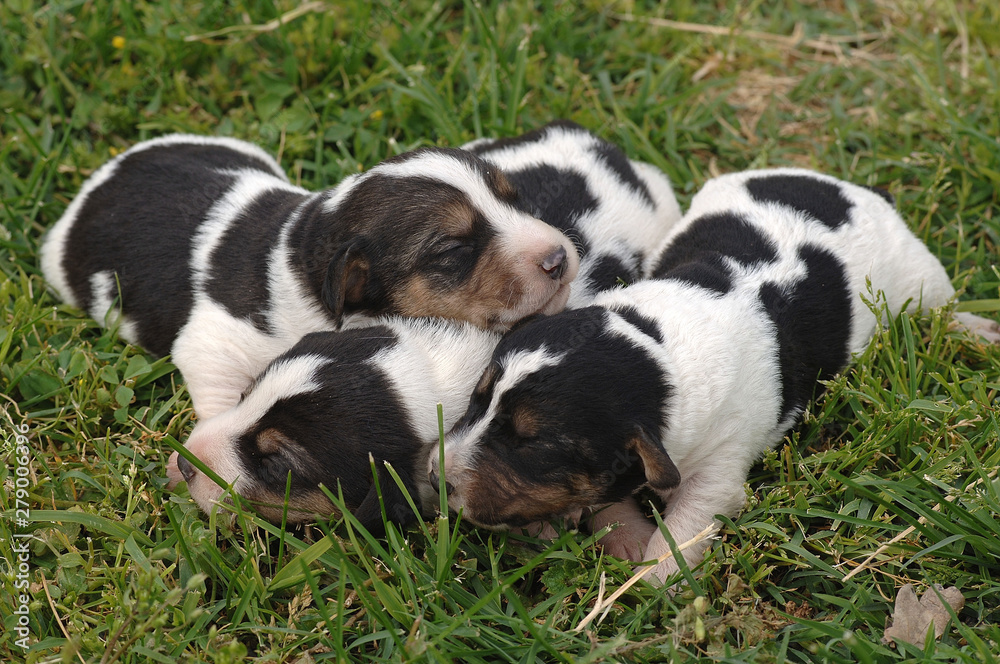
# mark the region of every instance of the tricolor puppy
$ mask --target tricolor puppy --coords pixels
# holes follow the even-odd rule
[[[332,515],[334,508],[318,485],[324,484],[334,496],[341,490],[346,504],[366,527],[377,532],[382,528],[381,510],[368,455],[372,455],[388,519],[404,525],[415,516],[383,462],[390,462],[416,504],[429,510],[436,501],[436,490],[427,481],[426,457],[438,440],[437,403],[442,403],[446,426],[450,427],[464,411],[468,396],[484,368],[500,335],[467,324],[455,324],[440,320],[391,317],[372,326],[309,334],[277,358],[255,379],[234,407],[213,418],[199,421],[185,446],[238,493],[253,502],[264,517],[280,522],[285,509],[291,522]],[[175,452],[167,468],[172,485],[185,480],[191,495],[207,513],[223,499],[223,488]],[[289,502],[284,504],[290,476]]]
[[[208,418],[233,406],[251,379],[306,332],[336,329],[348,316],[384,314],[446,317],[502,330],[529,314],[562,310],[580,262],[572,243],[558,230],[519,209],[516,190],[498,169],[465,150],[424,148],[393,158],[326,191],[312,193],[289,183],[276,161],[255,146],[235,139],[174,135],[140,143],[103,166],[88,180],[49,235],[40,254],[45,276],[63,298],[105,323],[119,322],[122,336],[156,354],[169,354],[184,376],[199,417]]]
[[[884,293],[890,312],[945,305],[955,293],[943,266],[907,228],[886,195],[804,170],[780,169],[731,174],[707,182],[652,264],[652,279],[600,294],[594,306],[526,321],[502,339],[472,396],[467,411],[445,439],[445,477],[451,487],[448,504],[472,522],[491,528],[508,528],[578,513],[581,508],[612,507],[597,514],[595,527],[614,521],[625,523],[610,551],[636,559],[654,559],[669,551],[664,538],[640,512],[631,494],[646,484],[666,499],[664,522],[678,545],[713,523],[714,514],[736,515],[744,503],[744,483],[750,466],[796,422],[821,379],[830,378],[864,348],[880,322],[863,301],[867,281]],[[994,321],[959,313],[959,323],[993,342],[1000,340],[1000,329]],[[661,582],[678,568],[670,557],[653,571]],[[687,563],[698,563],[708,545],[686,549]],[[436,455],[429,456],[431,474],[438,472]]]
[[[557,121],[514,138],[477,140],[462,147],[501,169],[519,192],[518,204],[526,212],[560,229],[573,240],[581,258],[580,269],[571,291],[568,307],[573,308],[589,304],[597,292],[632,282],[642,277],[643,264],[661,245],[668,231],[682,216],[669,179],[663,172],[650,164],[629,160],[619,148],[570,121]]]

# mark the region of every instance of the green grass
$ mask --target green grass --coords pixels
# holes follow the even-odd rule
[[[131,347],[46,291],[36,260],[40,241],[94,168],[139,140],[174,131],[238,136],[276,153],[294,181],[318,189],[401,151],[425,144],[455,145],[481,135],[512,135],[561,116],[578,121],[670,174],[683,205],[712,173],[771,165],[803,165],[892,191],[906,220],[989,317],[1000,318],[1000,66],[1000,8],[995,2],[910,1],[789,3],[568,3],[330,3],[270,29],[254,30],[302,3],[243,0],[235,2],[7,1],[0,5],[0,301],[0,405],[6,463],[1,466],[0,660],[14,662],[594,661],[990,661],[1000,649],[1000,418],[1000,351],[946,331],[946,315],[896,319],[811,408],[802,426],[751,472],[747,510],[725,528],[690,587],[673,595],[640,583],[622,597],[602,623],[572,631],[595,603],[603,574],[609,594],[631,576],[630,566],[602,557],[591,536],[570,532],[549,543],[480,531],[445,517],[377,542],[342,522],[284,532],[246,512],[208,519],[183,495],[164,490],[164,462],[194,424],[188,395],[172,366]],[[883,645],[880,640],[897,588],[904,583],[958,585],[967,599],[958,626],[924,647]],[[16,425],[30,431],[30,526],[17,527]],[[653,17],[782,36],[802,33],[802,42],[651,24]],[[30,533],[30,587],[18,591],[14,533]],[[18,592],[29,594],[30,650],[17,646]],[[917,528],[849,580],[844,575],[911,525]]]

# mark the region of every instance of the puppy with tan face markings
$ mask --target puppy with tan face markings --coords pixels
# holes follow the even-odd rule
[[[118,323],[122,337],[158,355],[170,353],[185,379],[199,418],[211,417],[234,405],[245,387],[271,360],[308,332],[334,329],[374,315],[441,316],[501,330],[530,314],[559,312],[565,305],[580,263],[572,242],[558,230],[517,208],[517,191],[497,168],[464,150],[423,148],[392,158],[323,192],[311,193],[290,183],[276,162],[258,147],[235,139],[174,135],[140,143],[103,166],[91,177],[50,232],[40,254],[46,278],[63,298],[105,324]]]
[[[319,485],[335,491],[339,482],[349,506],[367,527],[377,529],[382,525],[367,459],[373,453],[389,518],[401,523],[414,516],[380,462],[390,460],[414,498],[433,496],[424,465],[428,450],[436,448],[436,402],[443,402],[445,422],[449,429],[464,410],[473,387],[499,337],[467,326],[449,328],[445,323],[414,319],[393,318],[372,328],[312,334],[266,368],[234,407],[210,419],[200,420],[185,447],[242,495],[261,505],[264,516],[280,519],[288,475],[293,477],[289,505],[294,520],[328,514],[331,508]],[[584,252],[578,278],[585,280],[580,294],[574,281],[571,303],[588,302],[596,290],[639,277],[641,262],[649,258],[680,215],[667,177],[650,166],[629,161],[620,150],[573,123],[560,122],[512,139],[478,141],[472,146],[495,166],[512,169],[509,178],[518,190],[515,205],[527,214],[558,225]],[[224,492],[193,464],[174,453],[167,467],[172,485],[186,480],[191,494],[207,512]]]
[[[573,122],[560,120],[519,136],[501,139],[479,139],[462,147],[500,168],[518,191],[518,205],[526,212],[558,228],[574,241],[581,258],[580,270],[571,292],[568,308],[586,306],[598,292],[636,281],[643,276],[643,265],[660,246],[670,228],[680,220],[681,212],[668,177],[653,165],[628,159],[620,149]]]
[[[365,527],[376,533],[382,529],[381,505],[370,468],[373,460],[388,520],[405,525],[416,517],[384,464],[390,462],[417,506],[429,511],[436,503],[436,490],[429,486],[424,462],[438,435],[436,404],[441,402],[448,427],[457,419],[499,336],[468,324],[451,324],[442,320],[392,317],[370,327],[309,334],[272,362],[252,383],[234,407],[213,418],[200,421],[184,446],[257,508],[262,515],[279,523],[286,512],[290,523],[328,516],[335,510],[320,487],[322,483],[334,496],[341,490],[345,503]],[[175,452],[167,468],[171,485],[186,481],[191,495],[207,513],[223,500],[224,489]]]
[[[632,494],[646,484],[665,499],[664,524],[679,545],[713,524],[715,514],[736,515],[744,503],[744,483],[751,465],[796,423],[821,380],[844,369],[853,354],[864,349],[880,321],[862,299],[868,279],[892,312],[943,306],[956,294],[943,267],[899,218],[889,195],[795,168],[736,173],[708,181],[649,267],[651,279],[597,296],[595,306],[529,320],[503,337],[471,398],[467,411],[446,437],[444,455],[449,505],[473,523],[492,528],[508,528],[598,509],[591,527],[622,523],[607,542],[609,552],[638,561],[656,559],[670,552],[664,537],[641,512]],[[1000,339],[998,323],[963,312],[955,315],[956,324],[996,344]],[[678,569],[669,556],[652,571],[663,582]],[[683,552],[688,564],[697,564],[708,546],[704,542]],[[440,472],[436,453],[428,461],[431,478]]]

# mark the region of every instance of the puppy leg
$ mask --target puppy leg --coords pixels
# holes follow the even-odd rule
[[[664,524],[678,546],[692,539],[708,526],[721,527],[720,523],[713,517],[717,514],[731,516],[737,514],[745,502],[744,488],[745,472],[720,474],[709,469],[704,469],[697,474],[683,480],[673,492],[663,518]],[[655,560],[671,551],[661,532],[657,529],[651,536],[645,549],[644,556],[646,560]],[[661,583],[680,568],[672,556],[656,565],[648,579],[653,583]],[[684,550],[682,554],[690,567],[699,563],[710,545],[710,540],[706,538]]]
[[[954,314],[954,319],[951,328],[963,330],[971,335],[975,335],[990,343],[1000,343],[1000,323],[977,315],[965,312],[959,312]]]
[[[609,525],[618,525],[615,529],[600,539],[599,543],[607,554],[637,562],[643,560],[643,551],[648,541],[656,531],[656,524],[643,514],[635,498],[630,496],[625,500],[597,511],[590,518],[588,524],[592,533],[596,532]]]

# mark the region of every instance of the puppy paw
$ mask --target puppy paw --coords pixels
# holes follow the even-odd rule
[[[679,568],[672,558],[655,565],[651,572],[647,572],[644,579],[652,585],[658,587],[663,585],[665,581],[677,573]],[[634,572],[638,573],[648,568],[648,565],[642,565],[634,568]]]
[[[619,527],[602,537],[598,542],[606,554],[631,561],[638,562],[643,560],[643,555],[648,535],[638,535],[624,527]]]

